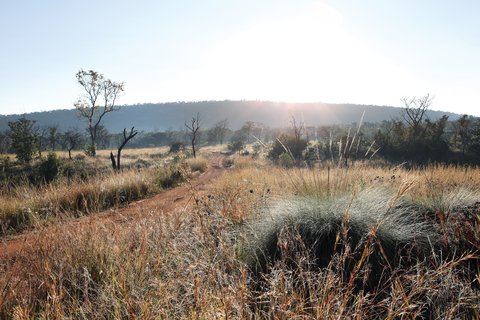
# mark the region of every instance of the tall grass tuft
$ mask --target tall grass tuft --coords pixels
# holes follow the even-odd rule
[[[404,263],[414,263],[425,260],[428,254],[437,252],[438,235],[429,223],[423,220],[419,209],[383,189],[371,188],[360,192],[357,196],[340,198],[333,201],[320,201],[313,197],[296,198],[279,202],[272,207],[253,225],[251,242],[246,245],[245,259],[255,274],[268,272],[269,267],[276,260],[295,260],[290,254],[297,252],[297,245],[305,246],[313,257],[312,261],[316,267],[323,268],[329,265],[335,253],[339,253],[343,250],[348,250],[352,255],[351,261],[347,261],[345,266],[346,278],[356,271],[356,264],[363,259],[362,263],[369,264],[371,268],[367,281],[372,287],[385,280],[388,274],[384,274],[385,268],[395,268]]]

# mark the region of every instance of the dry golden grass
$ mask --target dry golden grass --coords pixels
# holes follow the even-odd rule
[[[461,279],[457,269],[468,257],[447,260],[437,259],[428,264],[422,263],[399,274],[380,297],[365,291],[355,291],[337,272],[341,267],[342,255],[327,268],[321,271],[310,268],[307,251],[298,255],[299,274],[293,274],[280,261],[265,278],[269,289],[257,292],[239,255],[249,221],[277,200],[297,195],[318,197],[326,200],[372,187],[387,188],[426,205],[439,197],[455,194],[480,194],[480,170],[448,167],[438,167],[409,171],[399,168],[373,168],[363,163],[350,168],[284,169],[271,166],[265,161],[253,161],[247,157],[235,156],[231,169],[204,192],[191,191],[197,201],[170,213],[150,212],[137,220],[120,224],[84,225],[80,228],[59,226],[56,230],[38,234],[38,249],[25,252],[14,261],[0,263],[0,318],[105,319],[131,318],[136,319],[305,319],[413,319],[417,318],[468,319],[479,318],[480,292]],[[462,201],[472,200],[465,196]]]
[[[26,227],[37,227],[51,220],[87,214],[126,204],[131,201],[143,198],[157,191],[159,187],[155,186],[155,176],[152,170],[139,171],[135,170],[130,170],[115,174],[101,174],[86,181],[69,181],[65,179],[37,188],[26,184],[11,190],[0,198],[0,223],[4,233],[17,232]]]
[[[122,151],[122,156],[131,157],[150,157],[153,155],[164,154],[168,153],[169,147],[157,147],[153,148],[134,148],[136,149],[127,148]],[[105,158],[109,158],[110,152],[116,153],[116,149],[101,149],[97,151],[97,156]],[[72,157],[81,156],[85,156],[84,152],[79,150],[74,150],[76,151],[72,151]],[[56,151],[57,155],[66,158],[68,157],[68,151]]]
[[[0,189],[0,235],[19,232],[25,228],[38,227],[47,222],[65,218],[88,214],[124,205],[132,201],[140,199],[161,191],[162,187],[171,187],[184,181],[191,172],[205,172],[208,162],[204,151],[195,159],[187,159],[182,155],[175,155],[167,154],[169,148],[138,149],[125,149],[122,158],[122,172],[114,172],[110,167],[109,151],[100,150],[95,158],[85,157],[80,162],[76,160],[82,167],[94,172],[88,179],[75,178],[71,179],[64,177],[44,186],[33,186],[26,182],[9,189]],[[162,181],[172,178],[173,171],[182,166],[182,163],[186,163],[181,173],[182,179],[176,179],[173,185],[167,185]]]

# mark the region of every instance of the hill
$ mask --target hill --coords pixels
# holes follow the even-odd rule
[[[308,125],[317,125],[348,124],[359,121],[363,112],[365,111],[364,121],[374,123],[399,117],[401,108],[382,106],[346,104],[306,103],[291,103],[264,101],[204,101],[200,102],[180,102],[151,104],[153,103],[122,106],[119,111],[111,113],[105,117],[104,124],[110,132],[120,132],[126,127],[134,126],[141,131],[160,131],[183,128],[184,123],[199,112],[203,127],[210,127],[220,120],[228,119],[229,127],[233,129],[238,129],[247,121],[262,123],[270,127],[282,127],[289,126],[290,115],[294,115],[298,120],[302,120]],[[38,126],[43,127],[57,125],[62,131],[73,127],[82,128],[86,125],[76,116],[76,111],[72,109],[25,114],[28,119],[36,120]],[[0,116],[0,133],[8,128],[8,122],[17,120],[22,115]],[[452,120],[459,118],[458,114],[435,111],[429,111],[428,116],[434,120],[445,114]]]

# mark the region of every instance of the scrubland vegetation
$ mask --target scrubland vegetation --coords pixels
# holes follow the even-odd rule
[[[200,113],[185,123],[186,131],[168,133],[168,149],[123,149],[132,138],[144,135],[133,128],[119,137],[117,153],[97,150],[105,129],[100,123],[102,116],[116,110],[112,104],[99,109],[93,100],[76,108],[87,118],[98,116],[97,122],[88,121],[89,141],[87,145],[79,132],[67,132],[59,136],[53,127],[47,140],[34,129],[35,122],[22,118],[10,124],[8,150],[13,150],[16,157],[4,154],[0,159],[0,235],[6,253],[0,253],[0,318],[165,319],[308,319],[352,318],[359,319],[480,319],[480,170],[474,166],[478,162],[479,120],[465,116],[451,123],[445,116],[433,122],[424,116],[432,100],[428,96],[406,100],[401,120],[392,120],[379,126],[360,121],[349,128],[339,126],[327,128],[308,127],[291,116],[291,129],[272,130],[249,121],[238,131],[229,130],[226,118],[209,129],[202,128]],[[111,85],[94,82],[98,73],[79,71],[96,85]],[[57,151],[57,137],[67,151]],[[45,151],[46,141],[50,144],[50,153]],[[83,87],[88,83],[81,78],[79,82]]]
[[[108,166],[108,153],[100,151],[96,158],[85,157],[78,152],[73,160],[63,159],[61,154],[51,153],[44,159],[28,165],[6,164],[5,171],[11,172],[3,178],[4,183],[0,191],[0,218],[1,234],[6,235],[18,232],[26,228],[38,226],[50,222],[88,214],[112,208],[123,206],[133,201],[142,199],[183,182],[194,172],[202,172],[206,170],[207,163],[205,158],[193,159],[186,159],[184,155],[178,154],[174,155],[168,154],[168,148],[150,149],[129,150],[124,157],[125,170],[117,173]]]
[[[19,232],[25,228],[35,228],[35,244],[27,246],[11,259],[0,260],[0,318],[105,319],[131,318],[144,319],[328,319],[332,318],[373,319],[471,319],[480,317],[479,251],[480,247],[479,212],[480,170],[473,167],[433,165],[414,168],[373,161],[330,162],[324,161],[308,166],[291,163],[275,165],[257,148],[227,156],[223,159],[224,174],[199,190],[191,185],[185,204],[176,206],[173,211],[162,211],[159,206],[137,208],[142,214],[120,223],[108,220],[81,224],[65,223],[69,218],[125,204],[132,201],[196,179],[195,170],[208,171],[206,158],[211,150],[201,149],[202,156],[194,160],[160,151],[136,157],[125,151],[125,170],[117,174],[107,167],[85,177],[59,177],[54,183],[26,186],[16,184],[2,190],[1,211],[5,234]],[[107,157],[99,152],[96,161],[108,162]]]

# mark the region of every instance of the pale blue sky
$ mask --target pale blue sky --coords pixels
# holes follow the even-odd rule
[[[119,104],[158,102],[236,99],[252,99],[307,102],[313,101],[401,106],[400,98],[430,94],[434,96],[432,109],[480,115],[480,0],[453,1],[441,0],[349,0],[312,1],[306,0],[210,0],[200,1],[172,0],[155,1],[93,0],[74,1],[64,0],[0,0],[0,114],[23,113],[44,110],[71,108],[81,92],[74,75],[80,68],[95,70],[116,81],[126,81],[126,93],[118,100]]]

